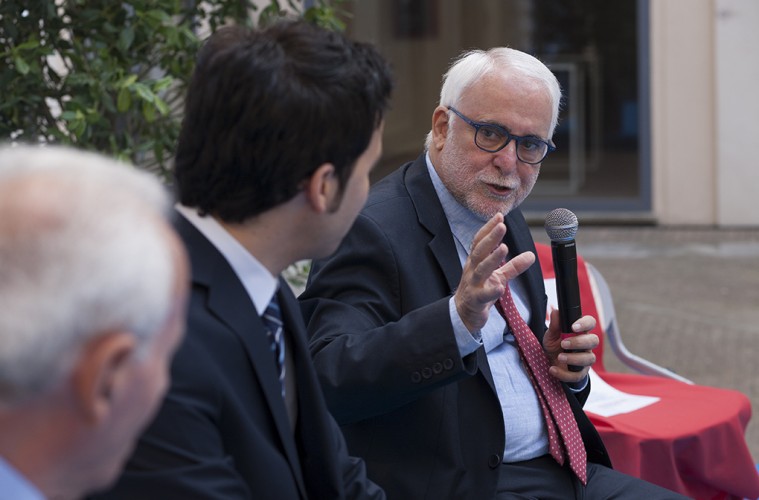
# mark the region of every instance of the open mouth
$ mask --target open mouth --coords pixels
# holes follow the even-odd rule
[[[513,191],[513,189],[509,187],[500,185],[498,184],[486,183],[489,190],[493,195],[504,197],[510,195]]]

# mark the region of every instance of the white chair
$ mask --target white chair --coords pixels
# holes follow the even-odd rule
[[[617,321],[615,308],[610,289],[605,279],[598,269],[591,264],[586,262],[590,283],[599,317],[597,319],[615,356],[626,366],[639,373],[647,375],[660,376],[690,384],[694,384],[692,381],[668,369],[656,364],[630,352],[626,347],[622,339]]]

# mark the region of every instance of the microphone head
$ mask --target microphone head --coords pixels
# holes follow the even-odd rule
[[[545,220],[545,229],[551,241],[561,243],[574,240],[578,227],[578,220],[575,214],[569,210],[564,208],[557,208],[547,214]]]

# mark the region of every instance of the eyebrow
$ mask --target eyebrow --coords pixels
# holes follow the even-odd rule
[[[522,138],[531,138],[539,140],[550,144],[550,140],[534,134],[523,135],[519,135],[512,133],[510,129],[502,124],[497,122],[491,121],[481,121],[483,122],[472,120],[475,123],[479,125],[486,125],[495,126],[504,130],[508,132],[510,135],[515,136]]]

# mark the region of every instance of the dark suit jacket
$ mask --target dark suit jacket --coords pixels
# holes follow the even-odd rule
[[[493,499],[505,444],[502,412],[483,348],[461,360],[452,329],[448,301],[460,280],[461,266],[450,229],[422,156],[374,185],[367,204],[335,255],[324,261],[314,263],[309,285],[301,300],[311,337],[310,346],[330,409],[342,427],[351,452],[366,459],[370,478],[384,487],[389,499]],[[522,275],[532,312],[531,328],[541,340],[545,329],[546,297],[540,268],[537,263]],[[581,408],[590,389],[575,395],[565,388],[585,442],[590,460],[611,466],[599,436]],[[536,249],[521,212],[514,210],[505,218],[508,229],[505,241],[513,254]]]
[[[101,498],[158,499],[270,499],[385,498],[374,484],[366,482],[364,462],[348,457],[341,432],[327,410],[306,345],[305,328],[297,301],[284,280],[280,284],[279,299],[293,354],[298,397],[299,418],[294,434],[289,422],[265,328],[242,284],[224,258],[208,240],[183,217],[178,215],[176,225],[189,253],[192,267],[192,285],[186,337],[172,363],[172,385],[156,419],[141,437],[123,475],[113,490],[104,494]]]

